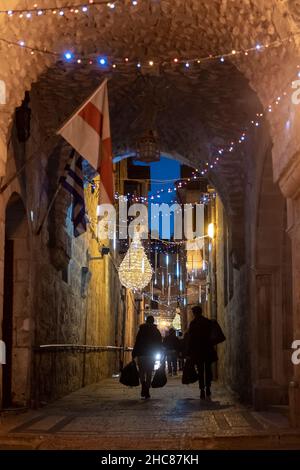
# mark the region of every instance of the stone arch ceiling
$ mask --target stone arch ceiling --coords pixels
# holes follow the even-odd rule
[[[67,14],[62,19],[50,14],[38,19],[20,21],[16,18],[0,17],[0,36],[16,41],[22,38],[29,46],[58,51],[74,48],[77,52],[86,54],[101,53],[115,57],[128,57],[133,60],[162,60],[176,56],[184,58],[196,57],[250,47],[257,43],[266,43],[286,36],[293,27],[290,16],[298,15],[297,5],[294,1],[248,0],[140,0],[138,7],[131,8],[126,0],[113,11],[101,6],[90,16]],[[255,112],[259,112],[282,87],[294,72],[296,43],[292,42],[286,46],[238,58],[224,64],[213,62],[204,63],[187,73],[177,68],[162,68],[157,77],[150,77],[146,87],[135,69],[128,68],[125,73],[117,72],[113,74],[109,83],[111,101],[112,123],[115,151],[122,151],[129,147],[134,136],[140,131],[142,123],[141,111],[145,100],[144,91],[154,86],[157,105],[157,123],[163,150],[185,156],[196,165],[201,159],[210,157],[215,146],[236,137]],[[0,129],[2,135],[7,136],[15,107],[22,101],[25,89],[30,89],[33,83],[37,82],[34,89],[43,103],[44,124],[46,132],[53,133],[57,120],[49,118],[54,111],[62,121],[99,82],[101,75],[97,69],[56,63],[52,56],[38,54],[32,55],[24,49],[0,43],[0,78],[7,83],[7,105],[1,108]],[[231,194],[225,188],[230,188],[236,202],[231,208],[233,213],[240,211],[243,182],[241,176],[243,154],[230,155],[230,161],[221,168],[224,178],[219,175],[214,179],[222,181],[224,193]],[[7,8],[24,7],[24,1],[3,1]],[[61,6],[69,2],[52,0],[51,5]],[[54,96],[58,97],[55,111],[52,103]],[[39,6],[49,5],[49,1],[40,1]]]

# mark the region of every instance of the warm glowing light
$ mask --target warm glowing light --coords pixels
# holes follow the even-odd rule
[[[215,235],[215,227],[214,223],[210,223],[208,226],[208,234],[209,238],[213,239]]]
[[[131,289],[135,291],[140,290],[147,286],[150,282],[152,278],[153,273],[152,268],[144,250],[144,248],[141,242],[138,232],[137,231],[127,253],[126,254],[119,268],[119,277],[121,284],[127,288]]]

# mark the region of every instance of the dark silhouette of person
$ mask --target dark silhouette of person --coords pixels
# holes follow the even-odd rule
[[[189,326],[188,335],[188,342],[187,355],[197,367],[199,378],[200,398],[204,399],[211,396],[212,368],[212,362],[217,360],[215,349],[210,339],[212,328],[212,321],[202,315],[202,307],[199,305],[193,307],[192,310],[194,317]]]
[[[150,314],[147,318],[145,323],[141,325],[137,334],[132,354],[133,359],[137,358],[137,361],[142,389],[141,390],[141,397],[148,399],[150,398],[149,390],[151,385],[152,373],[154,369],[155,359],[156,355],[162,351],[162,337],[157,327],[154,323],[154,317]]]
[[[179,345],[179,340],[177,336],[176,335],[176,331],[174,328],[170,328],[167,335],[166,336],[163,341],[163,345],[165,349],[167,358],[168,370],[169,375],[177,375],[177,362],[180,344]]]
[[[179,371],[182,371],[183,369],[185,354],[185,341],[183,335],[183,334],[180,330],[178,333],[179,346],[178,353],[178,361]]]

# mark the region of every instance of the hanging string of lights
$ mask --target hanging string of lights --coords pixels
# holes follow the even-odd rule
[[[190,69],[194,65],[200,65],[205,62],[212,61],[218,61],[223,63],[228,59],[236,58],[240,56],[249,56],[250,53],[260,53],[269,49],[279,47],[293,40],[300,32],[295,32],[284,38],[275,40],[264,44],[258,43],[248,48],[237,50],[234,49],[225,53],[219,54],[211,54],[202,57],[182,58],[177,57],[169,58],[155,58],[146,61],[129,59],[127,56],[121,57],[115,57],[98,54],[83,55],[70,50],[62,52],[53,51],[46,48],[39,48],[27,45],[24,39],[14,40],[10,40],[6,38],[0,38],[0,41],[4,42],[9,45],[19,47],[26,49],[32,53],[50,54],[57,58],[70,63],[87,64],[91,65],[96,64],[107,70],[116,69],[121,66],[126,67],[133,66],[138,69],[145,67],[152,67],[159,66],[163,67],[170,66],[175,67],[182,66],[186,69]],[[108,6],[111,2],[102,2]],[[58,16],[59,11],[57,10]]]
[[[238,145],[243,144],[247,139],[247,132],[251,127],[258,128],[266,114],[273,112],[276,106],[279,105],[288,94],[286,90],[280,95],[276,96],[263,112],[259,113],[250,121],[247,129],[243,130],[237,140],[232,140],[227,145],[217,148],[214,156],[210,157],[208,161],[202,163],[200,169],[196,169],[191,178],[184,180],[180,180],[177,185],[163,189],[158,190],[155,195],[151,195],[148,199],[152,200],[161,198],[161,194],[166,192],[175,194],[178,189],[184,187],[192,180],[196,181],[209,173],[211,170],[215,169],[225,156],[235,151]],[[86,57],[78,56],[71,51],[67,51],[63,54],[46,49],[41,49],[33,47],[27,45],[24,40],[12,41],[5,38],[0,38],[0,42],[4,43],[10,46],[16,46],[28,51],[32,54],[38,53],[43,54],[49,54],[58,59],[63,59],[68,62],[76,62],[80,64],[86,60],[91,65],[96,63],[105,70],[117,69],[117,65],[122,65],[126,66],[133,65],[141,69],[142,62],[131,62],[128,57],[117,59],[110,59],[104,56],[90,56]],[[276,40],[267,44],[257,44],[253,47],[242,50],[234,50],[224,54],[211,55],[198,59],[182,60],[176,57],[170,61],[166,60],[157,61],[151,60],[147,62],[146,66],[162,65],[171,64],[175,67],[183,63],[188,70],[192,64],[198,64],[210,60],[219,60],[224,63],[225,59],[244,55],[248,56],[250,52],[261,52],[273,47],[279,47],[287,42],[291,42],[294,37],[300,34],[299,32],[291,35],[285,38]],[[146,202],[148,197],[142,196],[135,196],[131,199],[135,202]],[[104,2],[93,2],[93,5],[107,4],[105,5],[114,4],[118,2]],[[21,11],[26,12],[30,13],[29,9]],[[0,11],[8,14],[9,11]],[[297,78],[300,74],[297,70]],[[49,7],[47,11],[53,10]],[[32,11],[37,11],[35,7]]]
[[[83,3],[76,3],[72,5],[65,5],[60,7],[56,6],[43,7],[39,7],[38,4],[34,4],[32,8],[14,9],[7,9],[9,10],[1,9],[0,14],[6,15],[10,18],[28,19],[39,18],[47,14],[52,14],[58,17],[63,17],[67,12],[77,15],[81,13],[86,15],[93,7],[106,6],[113,11],[116,8],[118,4],[124,4],[121,0],[89,0]],[[130,5],[133,6],[137,6],[140,0],[131,0]]]

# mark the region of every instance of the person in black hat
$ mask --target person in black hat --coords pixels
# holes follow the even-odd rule
[[[162,351],[162,337],[157,327],[154,323],[154,317],[150,314],[147,318],[145,323],[140,326],[132,353],[133,359],[137,358],[137,363],[139,371],[142,388],[141,391],[141,396],[147,399],[151,397],[149,391],[151,385],[152,373],[154,369],[155,359],[156,355]]]

